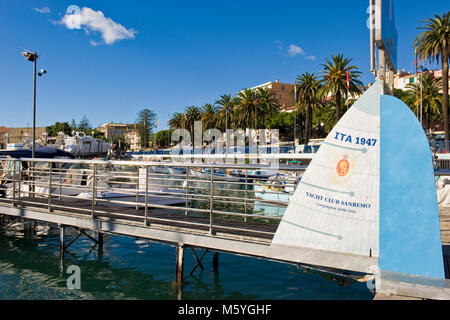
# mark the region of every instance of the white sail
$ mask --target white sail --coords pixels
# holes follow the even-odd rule
[[[267,256],[282,259],[284,255],[292,254],[297,250],[300,262],[365,272],[370,265],[376,264],[379,251],[379,208],[380,154],[380,89],[378,81],[347,111],[327,137],[306,171],[291,200],[273,240]]]

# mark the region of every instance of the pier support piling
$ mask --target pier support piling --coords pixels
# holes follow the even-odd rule
[[[60,264],[59,269],[60,267],[60,273],[62,274],[64,267],[64,257],[65,245],[64,241],[65,235],[65,227],[62,225],[60,225],[60,246]]]
[[[65,226],[61,225],[60,226],[60,255],[62,260],[64,256],[65,244],[64,240],[65,236]]]
[[[34,236],[35,228],[35,222],[36,221],[23,219],[24,231],[24,237],[28,239],[32,238]]]
[[[214,252],[213,255],[213,270],[216,274],[218,272],[219,262],[219,254],[218,252]]]
[[[202,263],[201,263],[204,257],[209,251],[208,249],[205,249],[203,253],[200,258],[197,255],[192,247],[190,247],[191,250],[195,259],[196,259],[196,263],[191,271],[188,276],[192,275],[198,266],[199,267],[200,267],[203,272],[204,269]]]
[[[185,248],[184,244],[178,244],[176,247],[176,283],[180,286],[183,282],[184,259],[184,248]]]
[[[99,247],[102,247],[103,245],[103,233],[101,232],[97,232],[97,243]]]

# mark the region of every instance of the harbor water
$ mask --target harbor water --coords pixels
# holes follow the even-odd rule
[[[9,232],[0,235],[0,299],[124,299],[178,299],[173,282],[175,278],[175,247],[134,238],[114,235],[105,235],[103,249],[99,250],[93,241],[82,235],[67,251],[62,270],[60,266],[58,232],[57,226],[49,227],[39,226],[38,234],[32,237],[24,237],[23,232]],[[204,271],[199,268],[191,275],[187,276],[196,262],[189,249],[185,253],[185,282],[182,299],[372,299],[373,295],[366,284],[338,276],[332,276],[316,271],[304,269],[291,265],[222,253],[219,256],[219,271],[215,273],[212,266],[212,252],[208,253],[203,260]],[[68,289],[67,282],[71,274],[67,274],[67,268],[71,265],[79,266],[81,274],[81,289]],[[68,233],[68,239],[74,237],[76,233]],[[202,250],[196,250],[198,257],[202,254]]]

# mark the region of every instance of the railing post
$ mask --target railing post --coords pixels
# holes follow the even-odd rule
[[[246,168],[245,173],[246,171],[245,178],[245,193],[244,206],[245,214],[247,214],[247,201],[248,185],[248,171]],[[247,218],[248,217],[244,216],[244,222],[247,222]]]
[[[188,202],[189,184],[188,177],[189,179],[189,167],[186,167],[186,179],[185,177],[186,184],[185,199],[186,197],[185,204],[185,214],[187,217],[188,213],[188,209],[187,211],[188,206]]]
[[[20,201],[21,195],[21,187],[22,173],[21,162],[20,160],[18,161],[19,165],[19,169],[18,186],[18,197]]]
[[[213,175],[214,171],[212,167],[211,169],[210,178],[210,222],[209,231],[211,236],[213,233],[212,227],[213,221]]]
[[[145,213],[145,218],[144,222],[147,227],[149,224],[148,220],[147,222],[148,212],[148,173],[149,169],[148,166],[145,166],[145,171],[146,169],[145,176],[145,209],[144,207]]]
[[[35,173],[34,166],[35,168],[35,163],[36,162],[32,161],[30,167],[30,180],[29,189],[28,187],[29,191],[30,189],[29,196],[31,192],[31,197],[34,198],[35,198]]]
[[[92,219],[96,218],[95,217],[95,207],[96,189],[96,165],[94,162],[93,167],[93,174],[92,191]]]
[[[15,202],[16,186],[16,170],[17,160],[14,160],[13,163],[14,168],[13,171],[13,193],[12,198],[13,196],[12,205],[14,208],[15,206]]]
[[[58,200],[61,201],[62,187],[62,166],[60,161],[59,166],[59,196]],[[83,178],[83,177],[84,176],[80,177]]]
[[[136,197],[135,200],[136,204],[135,209],[138,210],[139,206],[138,207],[139,199],[139,185],[140,181],[139,170],[139,166],[138,168],[138,175],[136,181],[135,179],[136,185],[136,190],[135,188],[136,193]]]
[[[52,211],[51,207],[51,203],[52,187],[52,163],[53,162],[49,161],[49,175],[48,192],[48,211],[50,212]]]

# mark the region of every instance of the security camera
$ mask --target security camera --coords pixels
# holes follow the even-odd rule
[[[41,70],[38,74],[39,76],[43,76],[42,75],[47,73],[47,71],[43,69],[41,69]]]

